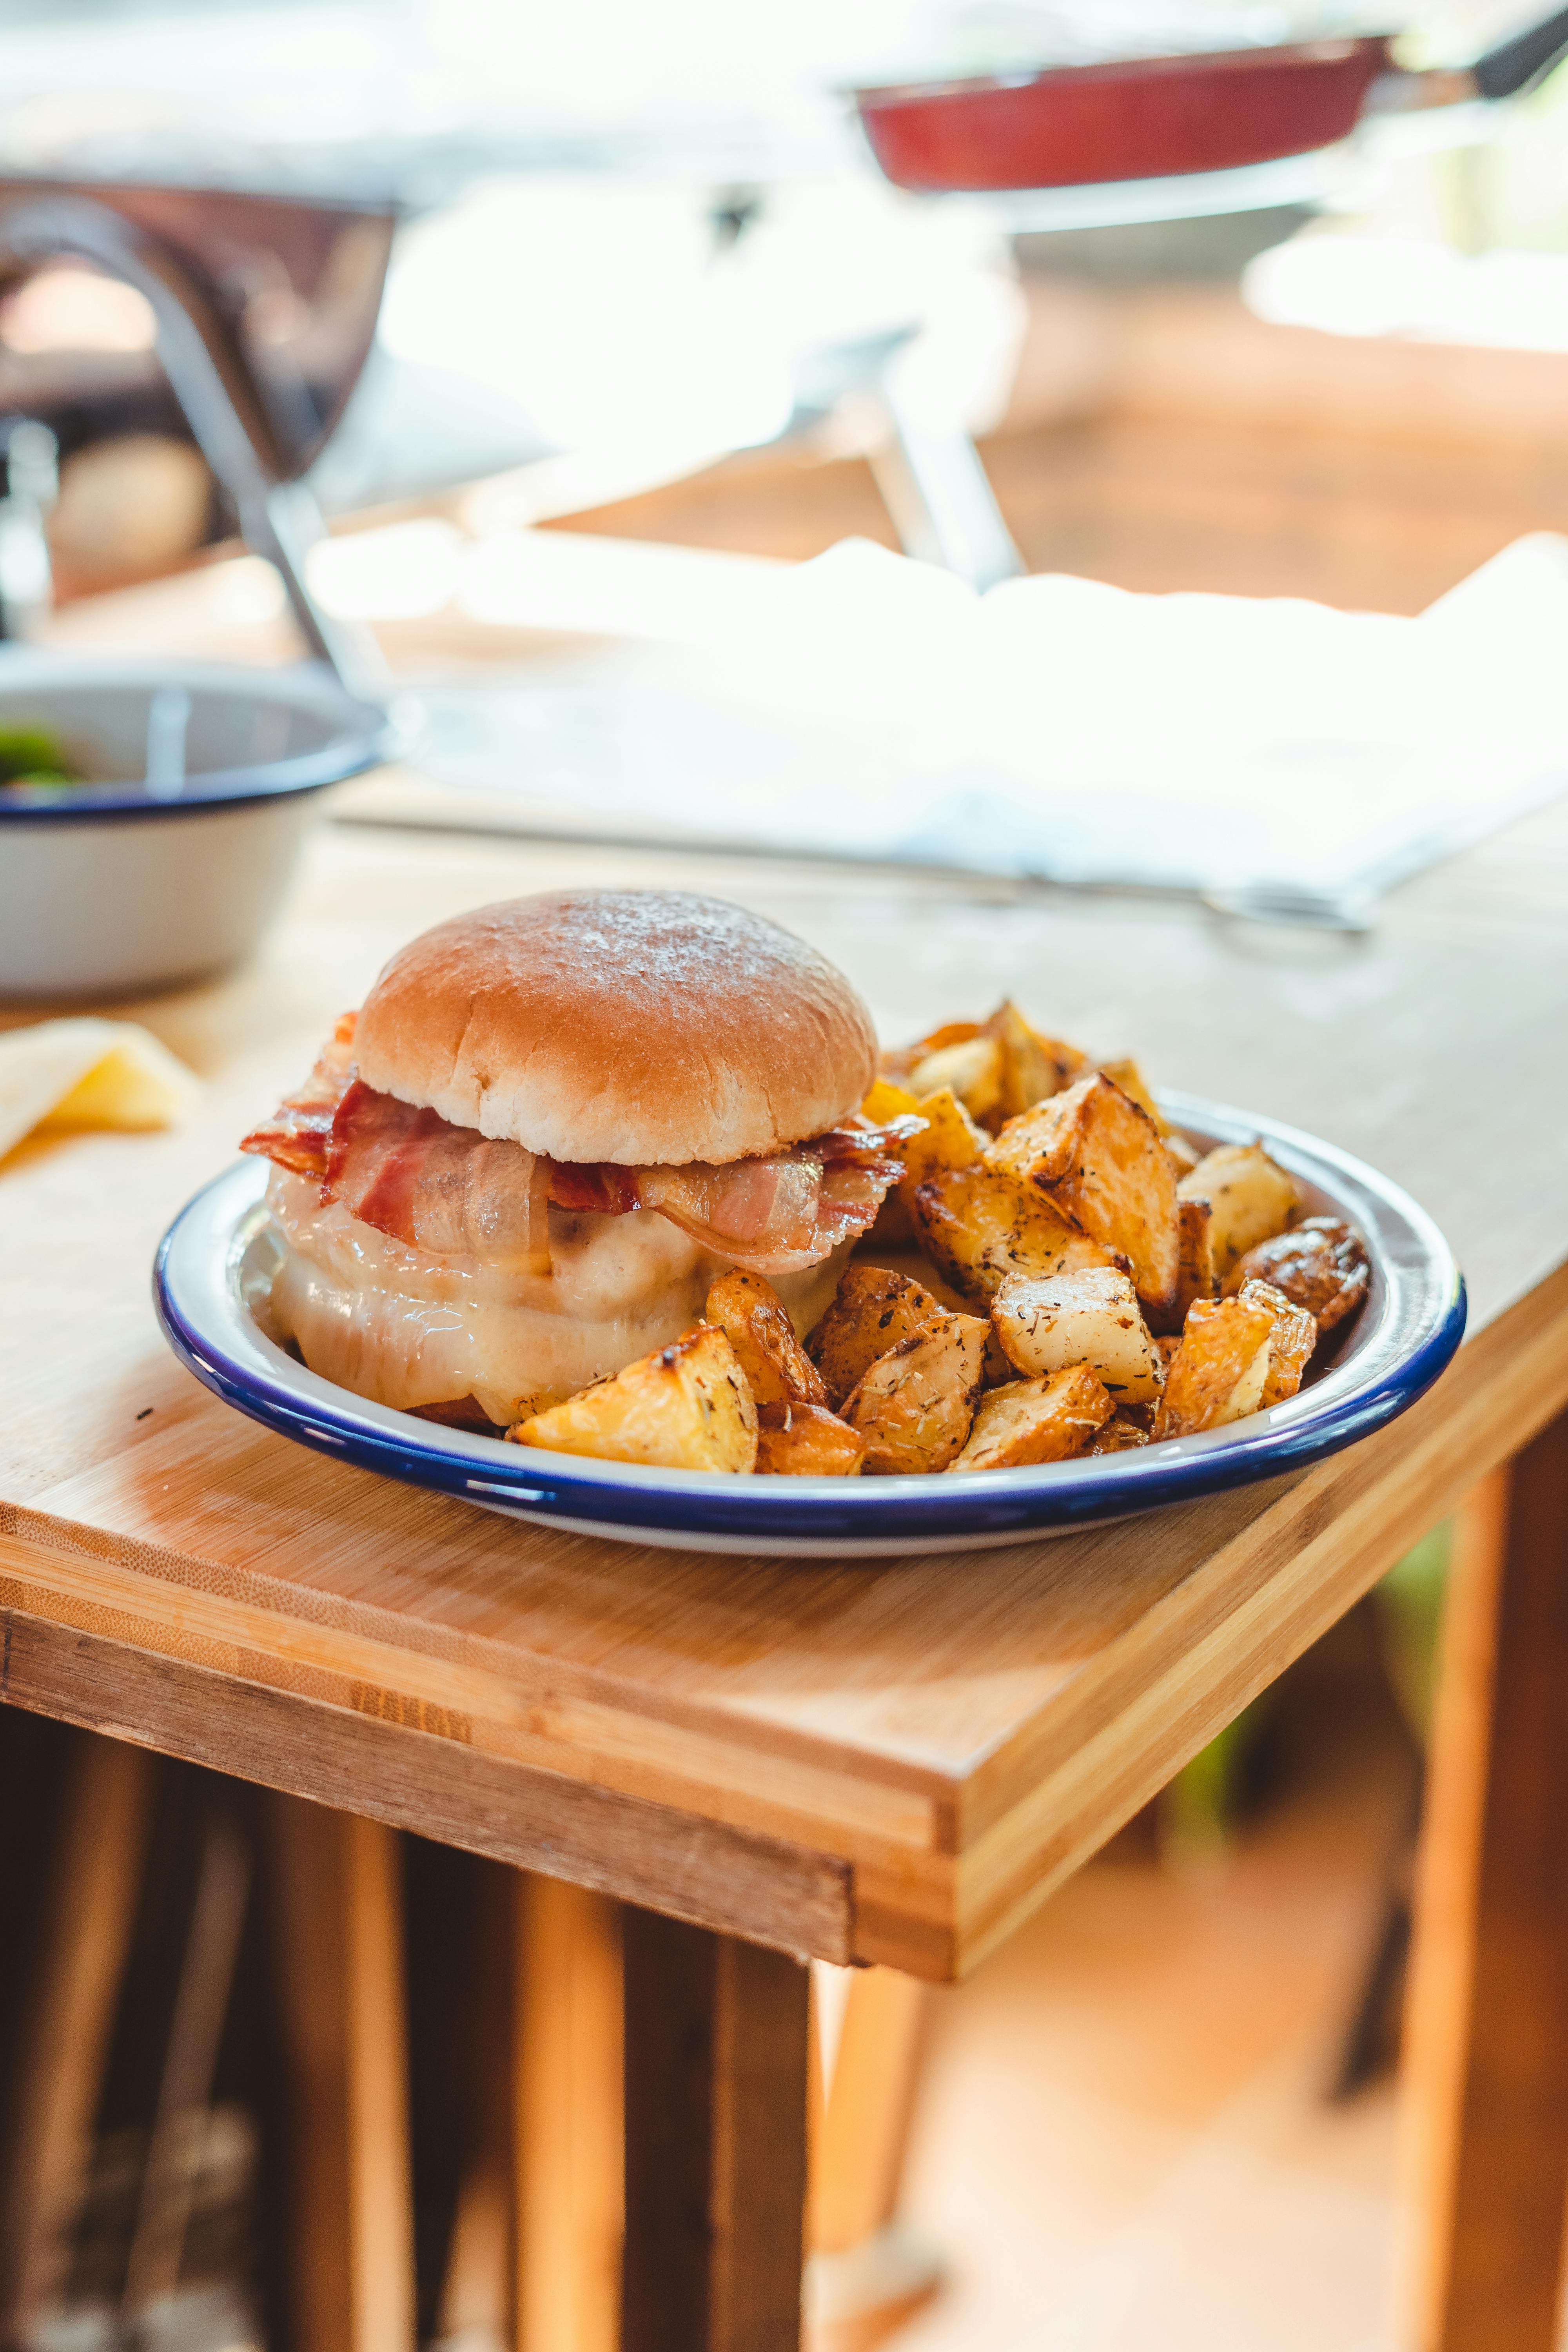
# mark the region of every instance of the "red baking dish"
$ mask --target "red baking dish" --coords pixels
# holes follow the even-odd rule
[[[1498,100],[1530,88],[1568,54],[1568,7],[1560,7],[1460,69],[1409,70],[1391,56],[1392,34],[1316,40],[1237,50],[1131,58],[979,79],[860,89],[855,96],[870,147],[889,181],[917,194],[1057,188],[1222,172],[1313,152],[1348,137],[1364,111],[1422,109],[1471,100]]]
[[[881,169],[895,184],[917,193],[1055,187],[1217,171],[1310,152],[1349,135],[1373,81],[1389,67],[1387,40],[1366,37],[1226,52],[1147,58],[1050,69],[1031,75],[861,91],[858,99],[867,135]]]

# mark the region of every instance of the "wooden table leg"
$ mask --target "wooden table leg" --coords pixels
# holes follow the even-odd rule
[[[279,1942],[279,1977],[295,2123],[290,2167],[293,2340],[300,2352],[413,2352],[416,2325],[401,1895],[396,1833],[382,1824],[280,1794],[273,1799]]]
[[[515,2010],[513,2095],[515,2123],[515,2352],[617,2352],[624,2181],[621,1950],[617,1906],[606,1897],[563,1881],[514,1873]]]
[[[897,2217],[907,2139],[919,2077],[921,2032],[930,1988],[918,1980],[881,1966],[847,1971],[842,2015],[824,2095],[812,2102],[806,2214],[807,2257],[804,2306],[806,2352],[871,2352],[936,2294],[944,2268],[937,2247]],[[812,2074],[821,2074],[825,2053],[816,2036]],[[814,2003],[814,2024],[822,2027],[822,2009]]]
[[[789,1957],[637,1909],[625,1914],[626,2210],[623,2302],[623,2352],[796,2352],[799,2341],[807,2088],[807,1969]]]
[[[1422,2352],[1551,2352],[1555,2344],[1568,2179],[1568,1415],[1533,1440],[1505,1475],[1479,1488],[1460,1518],[1445,1637],[1420,1880],[1407,2041],[1407,2131],[1415,2225],[1415,2336]]]
[[[149,1753],[105,1738],[77,1734],[50,1882],[38,1979],[23,2039],[26,2054],[12,2115],[5,2119],[8,2160],[0,2191],[0,2340],[21,2340],[58,2291],[68,2251],[66,2234],[91,2150],[94,2118],[136,1912],[157,1767]]]

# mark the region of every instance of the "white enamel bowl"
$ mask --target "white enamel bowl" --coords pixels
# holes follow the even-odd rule
[[[282,899],[321,791],[383,756],[385,716],[316,669],[271,671],[194,663],[83,662],[9,647],[0,652],[0,725],[44,724],[58,732],[93,782],[51,798],[0,789],[0,1002],[37,1003],[112,996],[173,987],[228,968],[250,955]]]

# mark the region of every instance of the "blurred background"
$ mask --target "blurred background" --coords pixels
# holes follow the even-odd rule
[[[929,650],[1041,573],[1141,594],[1282,599],[1414,621],[1521,540],[1568,531],[1568,68],[1500,102],[1458,89],[1302,152],[1192,179],[917,194],[879,170],[851,93],[1126,58],[1390,34],[1408,71],[1455,72],[1542,13],[1488,0],[1385,10],[1253,0],[863,0],[863,5],[301,0],[10,0],[0,13],[0,207],[93,200],[199,274],[275,475],[262,483],[180,383],[157,277],[112,270],[73,233],[18,245],[0,274],[0,611],[9,638],[79,656],[142,646],[281,665],[323,651],[393,711],[407,756],[341,789],[332,817],[886,851],[885,799],[906,789]],[[1450,1529],[1438,1532],[966,1987],[932,1995],[891,2033],[876,2190],[817,2217],[816,2351],[991,2352],[994,2347],[1381,2347],[1395,2251],[1393,2089],[1414,1829]],[[278,1801],[5,1713],[4,1866],[16,1924],[0,1950],[8,2177],[0,2284],[13,2343],[32,2347],[322,2346],[289,2199],[312,2123],[310,1906],[331,1868]],[[400,2118],[419,2341],[489,2348],[513,2327],[484,2237],[485,2056],[500,1899],[486,1868],[389,1835],[369,1900],[389,1940],[399,2057],[382,2086]],[[1057,630],[1079,626],[1079,598],[947,680],[944,777],[975,740],[976,683],[997,676],[1037,731]],[[1521,774],[1566,770],[1557,669],[1544,663]],[[50,2053],[70,2049],[80,2147],[48,2173]],[[898,2222],[894,2278],[857,2298],[830,2260]],[[856,781],[859,834],[816,837],[806,772]],[[1531,578],[1540,645],[1561,645],[1555,541]],[[1392,727],[1418,730],[1427,671],[1412,662]],[[847,1994],[819,1974],[825,2077]],[[930,855],[957,856],[933,800]]]
[[[852,533],[900,543],[877,484],[889,433],[882,386],[896,357],[909,398],[979,435],[1007,526],[1030,571],[1075,571],[1130,587],[1310,594],[1342,605],[1414,614],[1516,534],[1558,519],[1557,371],[1568,337],[1568,98],[1556,76],[1506,108],[1432,110],[1332,159],[1289,159],[1274,201],[1190,218],[1072,226],[1075,215],[1117,208],[1079,191],[910,199],[876,173],[846,93],[853,87],[1117,52],[1279,40],[1373,21],[1361,6],[1102,0],[1083,7],[892,0],[858,9],[586,6],[571,14],[463,0],[158,8],[94,0],[5,9],[0,172],[34,178],[157,182],[396,205],[401,219],[364,374],[308,480],[333,519],[416,503],[459,527],[584,519],[616,535],[798,558]],[[71,259],[12,289],[0,319],[4,408],[45,421],[59,442],[59,493],[47,530],[61,599],[187,562],[235,528],[160,373],[147,300]],[[1521,12],[1470,0],[1422,12],[1405,37],[1421,59],[1470,57]],[[345,310],[380,256],[365,236],[340,239],[320,309]],[[450,540],[405,540],[404,601],[454,584]],[[303,328],[295,289],[249,287],[257,340],[276,351]],[[500,474],[511,478],[488,499],[444,497]],[[353,602],[353,583],[328,567],[323,593]]]

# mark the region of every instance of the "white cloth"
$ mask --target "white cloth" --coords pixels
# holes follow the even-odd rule
[[[410,753],[426,770],[472,786],[510,773],[520,799],[548,830],[592,819],[595,830],[781,851],[912,861],[1087,885],[1197,890],[1256,910],[1331,921],[1357,919],[1384,889],[1568,789],[1568,712],[1560,688],[1568,637],[1568,541],[1544,532],[1517,541],[1417,618],[1340,612],[1306,602],[1195,594],[1142,595],[1060,574],[1008,582],[978,597],[949,574],[856,541],[797,567],[761,566],[646,632],[697,641],[728,693],[526,688],[514,676],[495,694],[428,697],[429,729]]]

